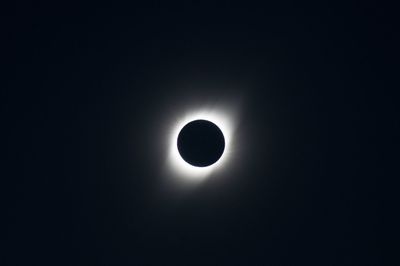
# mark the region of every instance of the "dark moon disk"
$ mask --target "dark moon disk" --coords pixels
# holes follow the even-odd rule
[[[205,167],[214,164],[223,154],[225,146],[225,140],[222,131],[212,122],[205,120],[196,120],[191,122],[190,122],[183,127],[178,136],[177,144],[179,153],[186,162],[194,166],[201,167]]]

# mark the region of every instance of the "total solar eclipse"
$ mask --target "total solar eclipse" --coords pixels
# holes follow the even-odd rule
[[[218,161],[224,152],[225,146],[225,139],[223,134],[219,127],[210,121],[204,120],[194,120],[184,126],[179,133],[177,143],[178,150],[183,160],[192,165],[198,167],[206,167],[211,165]]]

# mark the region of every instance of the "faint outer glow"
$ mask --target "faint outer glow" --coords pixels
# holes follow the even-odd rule
[[[208,109],[202,109],[184,114],[176,120],[169,133],[169,154],[168,158],[169,164],[174,175],[178,177],[183,178],[189,181],[202,181],[212,173],[224,167],[228,163],[232,148],[232,140],[234,124],[231,117],[227,114],[220,110]],[[220,159],[212,165],[205,167],[199,167],[193,166],[183,160],[183,159],[179,153],[177,146],[177,141],[178,135],[182,128],[188,123],[194,120],[198,120],[199,119],[207,120],[218,126],[221,130],[225,139],[225,149]]]

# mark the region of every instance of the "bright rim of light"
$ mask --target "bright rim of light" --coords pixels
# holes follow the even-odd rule
[[[178,175],[183,178],[196,181],[202,180],[212,173],[226,165],[230,155],[233,129],[233,122],[226,113],[215,110],[214,111],[208,110],[200,110],[185,114],[180,119],[176,120],[169,137],[169,161],[173,171]],[[198,167],[191,165],[185,161],[184,161],[179,152],[177,146],[177,142],[178,136],[183,127],[190,122],[199,119],[210,121],[220,128],[224,136],[225,142],[225,149],[218,161],[211,165],[206,167]]]

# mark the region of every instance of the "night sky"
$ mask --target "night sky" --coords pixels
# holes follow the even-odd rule
[[[57,0],[53,4],[19,2],[1,18],[6,30],[3,34],[1,95],[2,133],[2,207],[1,265],[395,265],[386,254],[392,250],[393,237],[385,231],[388,206],[384,204],[387,182],[381,180],[397,178],[384,164],[398,163],[389,150],[399,124],[395,109],[397,96],[385,92],[395,87],[388,78],[395,73],[393,56],[395,33],[390,8],[367,1],[348,1],[346,5],[279,1],[257,6],[230,3],[218,4],[174,4],[169,1],[121,6],[60,4]],[[222,108],[236,125],[232,140],[235,154],[226,159],[226,166],[199,184],[186,186],[173,181],[174,173],[168,170],[166,139],[172,121],[201,106]]]

